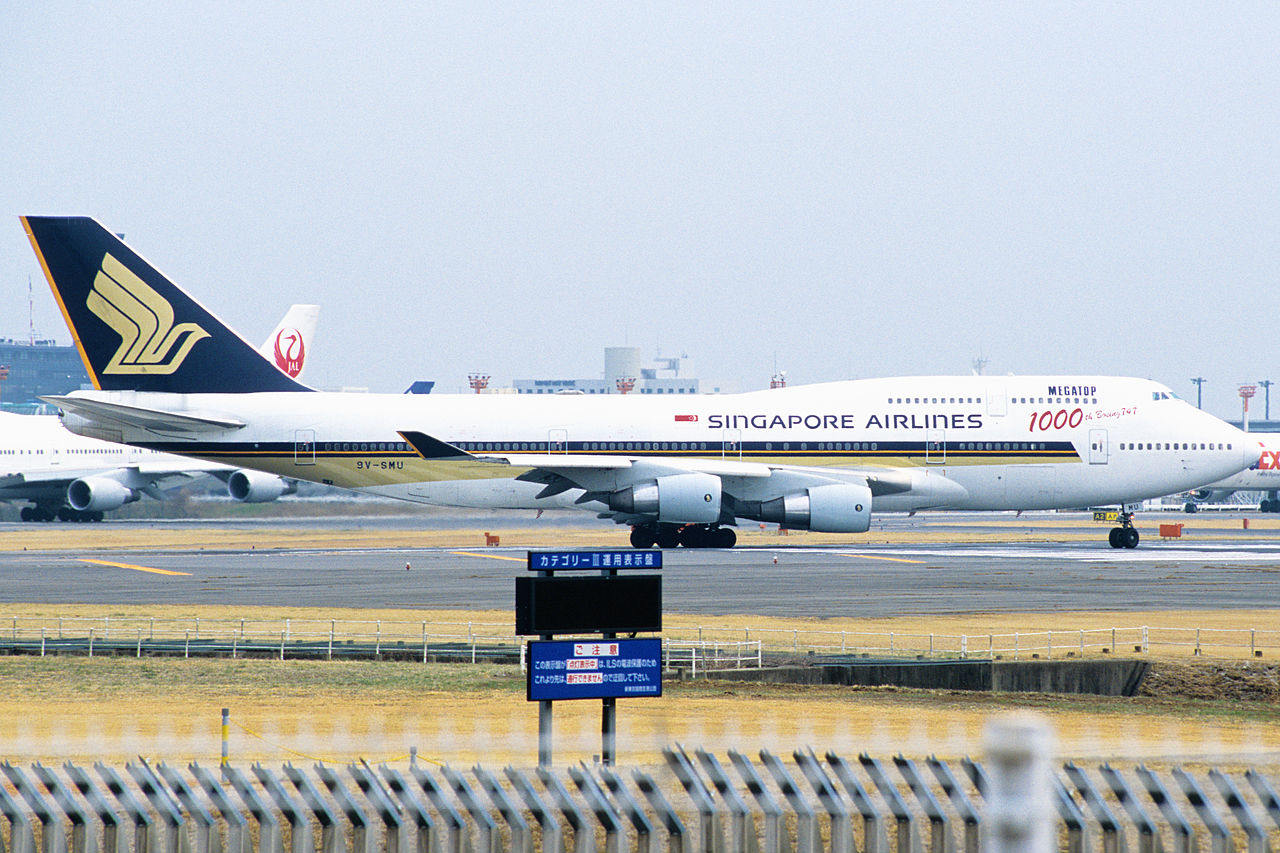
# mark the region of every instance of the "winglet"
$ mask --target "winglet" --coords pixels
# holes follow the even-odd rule
[[[47,217],[25,216],[20,218],[95,386],[101,390],[126,390],[179,393],[209,393],[311,390],[281,372],[248,343],[95,220],[84,217]]]
[[[406,431],[397,431],[406,440],[421,457],[428,460],[445,459],[474,458],[472,455],[451,444],[439,440],[420,432]]]

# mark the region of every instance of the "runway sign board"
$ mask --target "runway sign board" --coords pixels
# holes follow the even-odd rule
[[[592,551],[556,551],[528,552],[528,570],[533,571],[616,569],[660,569],[662,565],[662,550],[635,550]]]
[[[527,697],[529,701],[580,699],[595,699],[661,696],[661,640],[656,638],[591,640],[533,641],[528,643]]]
[[[523,635],[590,633],[622,633],[660,631],[662,627],[662,598],[661,575],[642,575],[594,576],[521,576],[516,578],[515,599],[516,634]]]

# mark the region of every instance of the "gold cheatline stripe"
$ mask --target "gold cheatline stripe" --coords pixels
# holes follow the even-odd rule
[[[45,259],[44,253],[32,231],[26,216],[20,216],[28,239],[34,250],[67,326],[70,331],[87,373],[95,389],[101,390],[100,382],[79,335],[77,328],[72,322],[64,302],[61,291],[54,279]]]
[[[121,563],[87,558],[80,558],[81,562],[107,566],[116,567],[156,574],[176,576],[190,576],[190,573]]]

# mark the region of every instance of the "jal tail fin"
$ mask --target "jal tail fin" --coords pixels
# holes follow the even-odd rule
[[[274,363],[276,367],[294,379],[301,381],[311,350],[318,322],[319,305],[296,304],[291,306],[276,328],[258,350],[261,355]]]
[[[311,390],[286,374],[95,220],[85,217],[23,217],[22,222],[94,384],[99,390],[186,393],[226,393]]]

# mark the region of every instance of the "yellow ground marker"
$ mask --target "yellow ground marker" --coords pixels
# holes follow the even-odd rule
[[[925,561],[902,558],[897,558],[885,556],[861,554],[856,553],[838,552],[843,556],[854,558],[863,559],[888,561],[912,564],[923,564]]]
[[[502,555],[460,551],[449,552],[454,555],[478,557],[491,559],[523,562],[527,562],[527,558]]]
[[[190,573],[135,565],[109,561],[85,558],[80,558],[82,562],[107,566],[116,567],[150,573],[175,576],[190,576]]]

